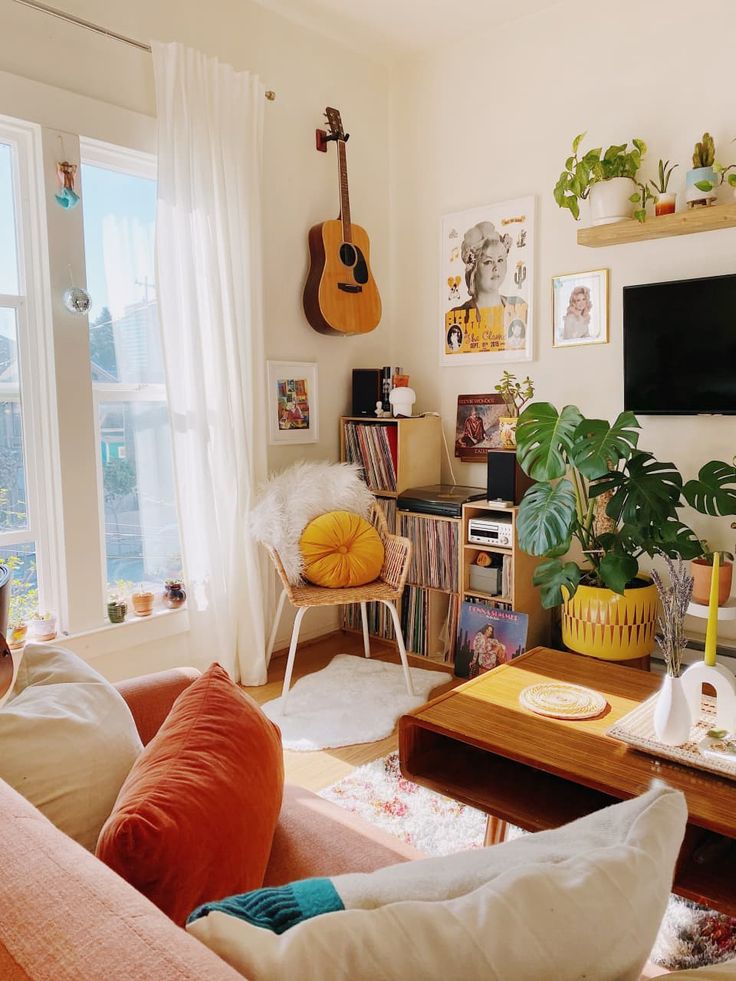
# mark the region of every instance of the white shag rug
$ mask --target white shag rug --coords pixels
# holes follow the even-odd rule
[[[483,847],[486,819],[484,813],[427,789],[403,778],[400,771],[398,752],[357,768],[345,778],[319,792],[320,796],[354,813],[428,855],[437,856]],[[672,895],[650,958],[653,962],[670,971],[689,969],[722,962],[736,957],[736,919]],[[525,833],[510,826],[508,838],[513,838]]]
[[[280,697],[261,705],[265,714],[280,727],[284,749],[310,751],[377,741],[391,734],[399,717],[426,702],[433,689],[452,679],[451,673],[410,667],[415,696],[407,695],[402,666],[353,655],[339,654],[324,669],[301,678],[292,687],[288,695],[287,715],[282,714]]]

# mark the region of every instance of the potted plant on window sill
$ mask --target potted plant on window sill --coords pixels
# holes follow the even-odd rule
[[[565,406],[560,413],[550,403],[533,403],[521,414],[517,427],[517,456],[524,471],[537,482],[523,495],[518,514],[519,545],[527,553],[545,558],[534,572],[533,583],[541,589],[542,605],[547,608],[562,605],[562,640],[569,649],[604,659],[625,660],[645,656],[653,650],[657,608],[657,588],[639,572],[639,559],[642,555],[693,558],[702,553],[702,545],[692,530],[680,521],[677,510],[684,505],[682,478],[672,463],[658,462],[651,454],[638,448],[639,424],[632,412],[622,412],[612,425],[605,420],[585,419],[576,406]],[[575,539],[583,552],[583,561],[563,560]]]
[[[163,601],[165,606],[170,609],[176,609],[182,606],[186,601],[186,593],[183,580],[179,578],[171,578],[165,580],[164,587]]]
[[[57,631],[56,627],[57,619],[55,615],[49,612],[35,611],[27,621],[28,631],[28,639],[41,642],[49,641],[55,639],[57,635]]]
[[[153,613],[154,593],[140,584],[137,589],[132,592],[131,599],[136,616],[141,617],[149,616]]]
[[[628,143],[610,146],[605,152],[600,148],[594,148],[581,155],[579,151],[585,132],[575,137],[572,146],[572,151],[554,188],[554,198],[559,207],[568,209],[576,220],[580,218],[580,202],[589,198],[591,223],[595,225],[607,224],[632,217],[637,194],[636,177],[647,148],[643,140],[637,139],[632,140],[632,148],[628,150]],[[638,217],[644,220],[646,200],[640,205]]]
[[[534,396],[534,384],[530,377],[526,377],[523,382],[519,382],[514,374],[504,370],[500,383],[495,386],[495,391],[500,394],[505,404],[507,415],[499,417],[499,433],[503,449],[516,449],[516,427],[519,415],[523,408]]]
[[[117,591],[111,591],[108,597],[107,608],[108,618],[111,624],[119,624],[124,622],[126,618],[128,607],[125,597]]]

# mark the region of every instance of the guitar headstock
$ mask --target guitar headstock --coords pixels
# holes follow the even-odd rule
[[[348,137],[345,134],[341,117],[340,111],[331,107],[326,107],[325,116],[330,133],[333,139],[346,141]]]

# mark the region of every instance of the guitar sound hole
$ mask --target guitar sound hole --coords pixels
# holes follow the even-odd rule
[[[339,254],[342,262],[345,266],[353,268],[357,260],[357,252],[354,246],[348,243],[342,243]]]

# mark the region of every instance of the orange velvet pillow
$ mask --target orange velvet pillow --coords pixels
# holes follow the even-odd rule
[[[282,800],[284,777],[280,732],[251,697],[241,690],[218,664],[214,664],[178,697],[160,730],[137,759],[121,789],[113,811],[101,831],[95,855],[148,898],[178,924],[183,925],[192,910],[202,903],[262,887]]]

